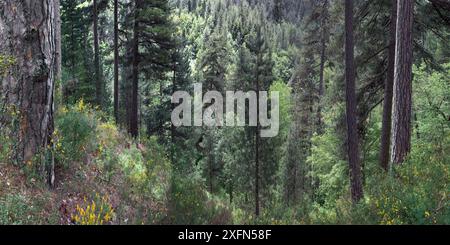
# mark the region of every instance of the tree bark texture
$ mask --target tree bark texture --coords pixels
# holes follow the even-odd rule
[[[6,75],[2,80],[3,94],[8,104],[13,105],[18,112],[18,123],[15,138],[17,142],[15,149],[15,159],[19,165],[30,164],[37,164],[50,183],[54,182],[53,163],[48,154],[54,127],[54,85],[60,70],[60,42],[58,34],[60,30],[59,11],[59,1],[51,0],[25,0],[21,1],[3,0],[0,4],[0,54],[14,58],[15,62]]]
[[[381,137],[380,156],[380,165],[383,169],[387,171],[389,167],[389,161],[390,141],[392,118],[392,108],[393,86],[394,75],[395,59],[396,33],[397,7],[397,0],[392,0],[391,14],[390,21],[390,38],[388,52],[388,61],[387,76],[385,81],[384,92],[384,102],[383,106],[382,127]]]
[[[350,173],[351,194],[353,202],[356,203],[363,197],[362,181],[361,176],[361,169],[359,155],[358,135],[357,128],[357,111],[355,89],[355,78],[354,55],[353,18],[353,9],[354,7],[353,0],[345,0],[345,65],[346,87],[346,107],[347,129],[348,148],[347,149]]]
[[[412,96],[412,64],[413,52],[412,48],[413,42],[412,32],[413,24],[413,17],[414,1],[406,0],[398,0],[397,11],[396,44],[396,51],[394,79],[393,110],[391,145],[391,162],[394,164],[401,164],[410,151],[411,147],[411,118]]]

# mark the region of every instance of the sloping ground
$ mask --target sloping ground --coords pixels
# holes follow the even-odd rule
[[[27,178],[23,171],[18,167],[7,164],[0,164],[0,224],[51,224],[57,222],[57,194],[48,190],[45,188],[33,178]]]
[[[164,149],[155,138],[143,139],[137,145],[125,132],[121,132],[115,124],[107,120],[98,112],[81,101],[77,104],[69,107],[60,107],[57,114],[56,127],[53,139],[56,164],[55,173],[56,179],[54,188],[50,188],[40,178],[33,163],[20,167],[7,163],[0,163],[0,224],[61,224],[65,225],[78,224],[217,224],[232,223],[231,208],[221,199],[208,193],[199,180],[182,175],[173,180],[172,166]],[[8,143],[0,153],[0,159],[9,159],[12,151]]]
[[[54,188],[52,189],[36,179],[26,175],[22,169],[11,164],[0,164],[0,223],[5,224],[75,224],[74,215],[78,214],[76,206],[84,208],[96,201],[96,196],[106,199],[114,211],[113,217],[105,223],[109,224],[146,223],[149,219],[149,213],[158,213],[163,216],[166,211],[164,203],[155,201],[150,197],[134,192],[126,180],[127,176],[119,169],[114,170],[108,181],[105,177],[105,171],[97,164],[95,155],[89,154],[82,163],[71,163],[68,168],[60,166],[56,168],[56,183]],[[120,145],[114,150],[120,155],[126,148]],[[128,150],[131,144],[126,143]]]
[[[93,110],[81,103],[72,108],[62,108],[58,114],[57,127],[55,140],[57,165],[55,171],[56,179],[54,188],[50,188],[42,181],[32,165],[20,167],[5,163],[0,163],[0,224],[146,224],[158,223],[166,217],[167,195],[169,189],[170,173],[170,165],[161,150],[152,148],[152,143],[135,145],[126,133],[121,132],[113,123],[105,122],[99,119]],[[81,136],[83,132],[85,137]]]

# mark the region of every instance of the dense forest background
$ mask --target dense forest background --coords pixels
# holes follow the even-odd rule
[[[446,0],[316,0],[92,0],[22,1],[5,0],[0,3],[0,74],[1,78],[0,127],[0,224],[450,224],[450,2]],[[280,95],[280,132],[276,138],[260,138],[260,127],[174,127],[171,122],[171,95],[178,90],[193,91],[193,83],[201,83],[206,90],[278,91]]]

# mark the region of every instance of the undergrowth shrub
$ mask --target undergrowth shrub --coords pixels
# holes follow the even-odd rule
[[[440,155],[435,152],[435,147],[429,144],[417,144],[414,148],[409,158],[403,165],[395,167],[393,175],[380,177],[377,179],[378,185],[372,189],[373,193],[370,193],[373,197],[370,203],[372,208],[380,218],[379,222],[382,224],[450,224],[450,187],[449,183],[450,175],[450,157],[447,155]]]
[[[136,188],[141,191],[147,177],[147,173],[145,165],[145,160],[140,151],[136,146],[132,144],[129,148],[124,149],[122,153],[118,156],[118,160],[119,164],[125,175],[127,181]]]
[[[132,207],[133,216],[128,219],[127,223],[140,224],[150,224],[161,223],[166,216],[166,212],[165,208],[168,198],[167,194],[170,188],[171,170],[171,165],[167,158],[167,155],[163,147],[158,144],[156,138],[149,138],[138,144],[133,143],[132,139],[125,139],[125,144],[115,151],[106,150],[100,164],[104,168],[110,168],[112,173],[120,173],[124,183],[120,191],[127,204]],[[120,213],[128,211],[119,210]]]
[[[69,161],[80,161],[87,152],[95,148],[95,131],[97,123],[93,109],[84,103],[81,99],[77,104],[67,107],[62,107],[56,120],[56,128],[53,139],[57,154],[56,155],[57,161],[67,167]]]
[[[212,224],[226,224],[231,223],[232,216],[231,213],[222,200],[209,194],[199,179],[185,176],[174,176],[172,180],[172,185],[169,203],[169,218],[172,224],[189,224],[193,225]]]
[[[97,145],[96,164],[100,167],[104,180],[110,182],[112,177],[117,170],[119,159],[118,147],[119,147],[121,141],[126,141],[121,135],[116,125],[113,122],[109,121],[107,122],[100,122],[96,130],[96,139]]]
[[[241,208],[235,207],[233,209],[233,223],[239,225],[241,224],[246,225],[291,225],[308,224],[308,211],[309,213],[308,205],[298,205],[286,206],[283,202],[279,201],[274,201],[265,206],[262,212],[258,218],[254,214],[254,209],[245,211]],[[299,201],[299,204],[308,204],[305,202]]]
[[[114,216],[114,210],[109,202],[109,198],[106,196],[100,196],[97,192],[94,197],[89,203],[85,197],[83,206],[77,205],[76,209],[76,213],[72,215],[72,219],[75,224],[82,225],[102,225],[109,224],[113,220]]]

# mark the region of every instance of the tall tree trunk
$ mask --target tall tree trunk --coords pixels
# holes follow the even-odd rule
[[[391,132],[392,116],[392,108],[393,86],[394,75],[395,59],[396,33],[397,7],[397,0],[392,0],[390,23],[390,40],[388,54],[388,63],[387,76],[385,81],[384,94],[383,114],[382,123],[381,141],[380,152],[380,165],[384,170],[388,171],[389,163],[390,137]]]
[[[213,181],[214,177],[213,164],[213,160],[214,160],[212,156],[209,156],[208,158],[209,182],[209,191],[212,195],[214,191]],[[209,142],[208,147],[208,151],[210,155],[213,151],[212,146],[212,142]]]
[[[100,72],[100,60],[99,47],[98,26],[98,5],[97,0],[93,0],[93,23],[94,45],[94,63],[96,87],[96,101],[99,106],[103,105],[102,104],[102,84]]]
[[[259,126],[256,127],[255,144],[255,215],[259,217],[260,211],[260,207],[259,188],[260,176],[259,171],[260,173],[259,167],[260,169],[259,156],[259,148],[260,134],[260,130]],[[259,95],[257,95],[257,101],[259,101]],[[256,103],[259,104],[259,102]]]
[[[37,164],[48,182],[52,184],[54,180],[52,153],[48,150],[51,145],[51,138],[54,127],[54,88],[55,80],[59,75],[59,38],[58,33],[60,33],[58,7],[60,1],[48,0],[25,0],[23,1],[0,1],[0,53],[14,58],[15,62],[5,77],[1,78],[5,97],[8,103],[15,106],[19,113],[19,124],[17,129],[14,133],[17,140],[15,155],[16,160],[19,165],[30,164]]]
[[[322,99],[324,95],[325,90],[324,87],[324,73],[326,58],[327,32],[326,27],[327,29],[328,9],[328,0],[324,0],[322,12],[321,25],[321,37],[320,44],[321,42],[320,59],[319,84],[319,97],[317,113],[317,129],[318,133],[322,133],[323,129],[322,114],[322,103],[323,103]]]
[[[118,10],[119,12],[118,0],[114,0],[114,116],[117,124],[119,121],[119,111],[118,113],[119,107],[119,46],[118,41],[119,37],[118,20]]]
[[[404,0],[398,0],[397,11],[396,44],[396,50],[394,83],[392,131],[391,140],[391,162],[394,164],[401,164],[410,151],[411,145],[411,117],[412,95],[412,59],[413,53],[412,49],[413,39],[412,34],[414,1]]]
[[[259,93],[260,88],[259,79],[259,71],[257,68],[256,75],[256,92],[257,96],[256,97],[257,111],[256,116],[257,114],[257,123],[255,137],[255,215],[259,217],[260,211],[260,202],[259,191],[260,173],[259,152],[260,135],[259,116],[260,113],[259,108],[259,98],[260,100]],[[261,61],[260,54],[258,54],[257,62],[257,66],[255,67],[259,67],[260,61]]]
[[[345,3],[345,65],[346,87],[346,107],[347,129],[347,135],[348,145],[347,149],[350,173],[351,193],[353,202],[356,203],[363,197],[363,193],[361,175],[361,169],[359,155],[357,124],[357,118],[356,120],[357,111],[355,91],[355,78],[354,55],[353,18],[353,0],[346,0]]]
[[[55,47],[56,51],[55,72],[55,79],[54,83],[57,81],[61,81],[62,77],[62,38],[61,34],[62,30],[61,14],[60,9],[61,8],[60,4],[60,0],[54,0],[54,6],[55,10],[54,13],[54,17],[56,22],[55,31]],[[48,183],[50,187],[54,187],[55,175],[55,159],[54,154],[50,154],[48,161],[48,167],[46,171],[48,178]],[[54,150],[54,146],[50,138],[48,145]],[[51,132],[50,137],[52,137],[54,126],[53,124],[51,127]],[[55,103],[53,100],[53,111],[55,111]],[[53,90],[53,95],[55,92]]]
[[[135,14],[134,21],[133,36],[134,34],[133,41],[133,48],[132,77],[132,92],[131,105],[130,126],[130,133],[134,138],[138,138],[138,96],[139,74],[139,13],[141,4],[141,0],[136,0],[135,5]]]
[[[62,42],[61,29],[61,21],[60,4],[60,0],[56,0],[58,1],[54,1],[55,9],[56,31],[55,29],[56,43],[56,69],[56,73],[55,80],[61,80],[62,70],[62,46],[61,40]]]
[[[175,140],[175,136],[176,128],[173,123],[171,123],[170,130],[170,137],[171,141],[170,154],[171,162],[175,167],[175,147],[176,143]],[[173,61],[172,68],[173,75],[172,78],[172,89],[171,93],[173,94],[178,90],[177,87],[177,62],[175,53],[178,51],[176,49],[174,53],[172,56],[172,63]],[[172,112],[175,108],[175,104],[171,102],[171,110]]]

